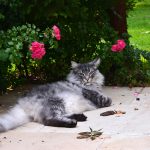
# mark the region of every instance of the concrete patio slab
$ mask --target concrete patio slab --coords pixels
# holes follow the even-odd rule
[[[121,87],[104,87],[103,91],[113,99],[113,103],[111,107],[109,107],[83,113],[88,117],[87,122],[79,122],[76,128],[63,128],[49,127],[36,123],[29,123],[23,126],[11,131],[4,133],[0,134],[0,149],[3,150],[21,150],[27,149],[38,150],[77,150],[86,150],[84,149],[93,150],[136,150],[150,150],[150,87],[144,88],[140,87],[135,88]],[[9,94],[1,96],[0,97],[1,110],[7,109],[15,103],[18,96],[24,90],[32,87],[28,86],[24,89],[19,89],[9,93]],[[86,139],[77,139],[78,133],[80,132],[89,131],[89,127],[95,130],[102,129],[103,134],[99,137],[92,141],[90,138]],[[125,114],[117,114],[109,116],[100,116],[100,113],[110,110],[118,110],[126,112]]]

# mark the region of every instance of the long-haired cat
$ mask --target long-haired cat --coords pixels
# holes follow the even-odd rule
[[[13,129],[24,124],[32,121],[41,123],[47,126],[66,127],[74,127],[77,125],[77,121],[85,121],[87,117],[83,113],[83,112],[103,107],[111,106],[111,99],[108,97],[103,95],[101,91],[101,87],[103,83],[104,78],[102,74],[98,71],[98,67],[100,63],[100,59],[96,59],[88,63],[80,64],[75,62],[71,62],[72,64],[72,68],[66,79],[66,80],[53,83],[39,86],[35,88],[19,99],[17,104],[10,110],[5,114],[0,115],[0,133],[8,130]]]

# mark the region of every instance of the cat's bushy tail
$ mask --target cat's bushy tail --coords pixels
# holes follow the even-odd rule
[[[11,109],[5,114],[0,115],[0,132],[4,132],[22,125],[29,122],[30,120],[28,116],[24,111],[19,105],[17,105]]]

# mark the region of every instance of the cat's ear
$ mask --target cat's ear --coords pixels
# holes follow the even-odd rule
[[[76,68],[79,64],[74,61],[71,61],[71,66],[72,68]]]
[[[99,66],[101,61],[100,62],[100,58],[97,58],[95,59],[91,62],[89,63],[95,65],[97,68]]]

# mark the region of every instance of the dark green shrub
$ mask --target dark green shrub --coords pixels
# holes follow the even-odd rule
[[[8,75],[7,70],[8,72],[7,68],[8,70],[8,64],[9,66],[8,62],[6,62],[0,61],[0,94],[2,94],[6,92],[6,88],[8,87],[9,83],[7,73]]]

